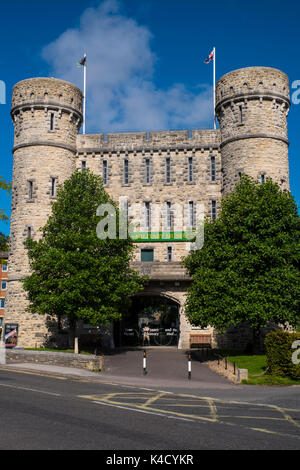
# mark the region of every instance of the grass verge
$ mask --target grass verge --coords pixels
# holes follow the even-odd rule
[[[243,368],[248,369],[248,380],[241,381],[243,384],[256,385],[300,385],[300,380],[294,380],[287,377],[283,377],[270,375],[267,375],[267,364],[265,355],[234,355],[232,356],[228,356],[228,361],[232,363],[235,362],[238,368]]]

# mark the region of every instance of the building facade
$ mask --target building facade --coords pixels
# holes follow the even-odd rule
[[[178,214],[181,210],[184,227],[190,230],[196,229],[198,207],[204,216],[215,218],[219,210],[221,198],[233,189],[244,172],[262,182],[267,176],[279,183],[282,189],[289,189],[288,141],[287,136],[287,115],[290,107],[288,78],[281,70],[265,67],[250,67],[229,72],[218,81],[216,88],[216,112],[220,128],[188,131],[140,132],[79,135],[82,119],[82,92],[73,84],[53,78],[34,78],[18,82],[13,89],[11,113],[15,128],[12,199],[9,269],[5,322],[19,324],[18,342],[19,346],[42,346],[50,335],[46,318],[26,312],[27,301],[20,280],[30,273],[23,243],[27,237],[39,238],[39,230],[46,222],[51,210],[51,202],[56,199],[56,188],[77,169],[89,169],[103,178],[106,189],[112,198],[125,204],[131,221],[133,207],[141,209],[141,224],[135,238],[135,257],[132,267],[149,276],[149,282],[143,292],[134,299],[131,323],[114,326],[114,334],[111,329],[107,335],[117,343],[130,341],[139,328],[144,332],[143,340],[152,344],[178,344],[179,348],[189,348],[191,332],[211,336],[213,345],[221,345],[222,341],[211,327],[204,330],[190,326],[184,314],[184,308],[186,289],[191,281],[181,265],[181,259],[191,250],[191,242],[183,236],[176,224]],[[240,334],[234,346],[247,339]],[[155,214],[158,207],[163,215],[160,219]]]

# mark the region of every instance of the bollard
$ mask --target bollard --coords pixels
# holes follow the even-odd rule
[[[144,349],[143,356],[143,374],[145,375],[147,374],[146,361],[146,352]]]
[[[234,370],[233,374],[236,375],[236,364],[234,361],[233,366],[234,366]]]
[[[188,354],[188,378],[190,381],[191,377],[191,354]]]
[[[225,370],[227,370],[227,357],[225,357]]]

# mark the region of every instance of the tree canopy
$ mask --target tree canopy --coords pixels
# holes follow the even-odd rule
[[[41,230],[41,238],[37,240],[27,239],[26,244],[32,273],[22,282],[30,300],[29,311],[33,313],[45,314],[58,317],[67,316],[73,326],[78,319],[83,319],[93,324],[107,325],[110,321],[120,319],[130,302],[129,296],[141,290],[143,286],[143,279],[129,266],[134,247],[130,239],[118,239],[118,231],[116,239],[99,239],[96,233],[97,224],[104,218],[96,215],[98,205],[108,203],[116,208],[117,227],[119,223],[119,210],[105,190],[101,178],[88,171],[77,171],[58,189],[57,200],[52,203],[52,213],[46,224]]]
[[[214,221],[205,221],[204,244],[202,249],[191,253],[183,262],[193,280],[188,292],[186,306],[186,314],[191,324],[202,327],[213,326],[221,331],[232,325],[238,325],[245,321],[256,330],[270,323],[296,325],[299,320],[299,296],[300,292],[299,263],[299,218],[296,204],[289,191],[280,191],[280,187],[269,179],[264,183],[258,183],[245,175],[241,179],[234,191],[222,200],[219,217]]]

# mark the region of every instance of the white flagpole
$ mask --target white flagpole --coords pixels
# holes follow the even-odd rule
[[[83,66],[84,70],[84,91],[83,108],[83,134],[87,133],[86,132],[86,66],[87,68],[86,62]],[[84,58],[86,58],[86,54],[84,54]]]
[[[215,46],[213,49],[213,103],[214,111],[213,109],[214,115],[214,129],[216,129],[216,122],[215,109],[216,102],[215,94],[216,83],[215,75],[216,77],[215,70],[215,59],[216,55],[215,50]]]

